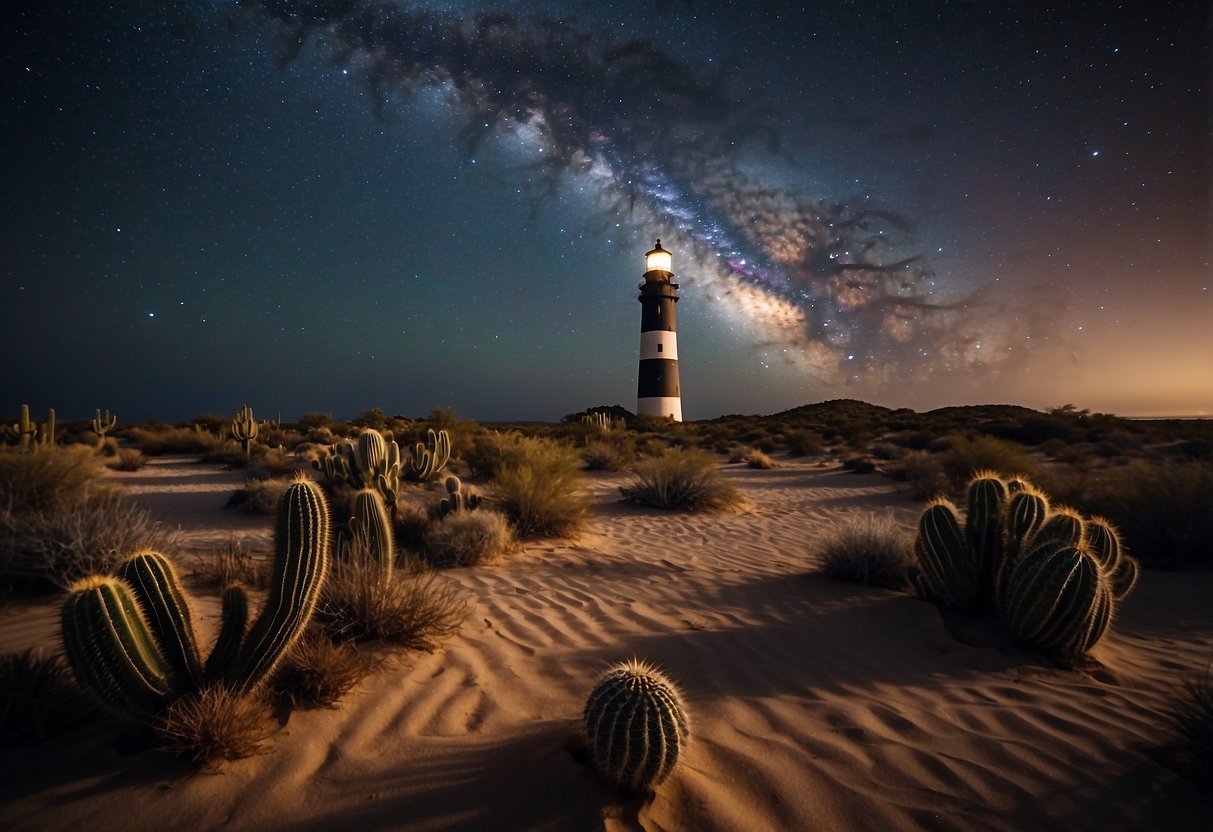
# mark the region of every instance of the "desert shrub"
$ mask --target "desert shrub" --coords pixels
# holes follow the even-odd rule
[[[1108,517],[1117,525],[1128,547],[1144,565],[1166,568],[1178,568],[1196,562],[1213,563],[1213,466],[1199,462],[1177,463],[1155,463],[1138,460],[1127,466],[1102,472],[1088,487],[1088,495],[1077,503],[1085,510]]]
[[[816,544],[816,551],[822,562],[822,572],[832,578],[857,584],[901,590],[908,587],[910,571],[915,561],[911,546],[912,539],[889,515],[879,516],[870,513],[867,517],[852,516],[842,521]]]
[[[1194,780],[1205,788],[1213,789],[1213,672],[1207,667],[1203,676],[1196,676],[1186,679],[1184,683],[1186,697],[1177,703],[1173,718],[1180,740],[1180,751]]]
[[[397,513],[393,523],[393,530],[395,539],[398,546],[407,549],[418,550],[423,548],[425,539],[429,529],[438,521],[434,512],[414,503],[400,501],[397,505]]]
[[[200,588],[220,593],[229,586],[240,585],[255,589],[263,589],[267,587],[270,573],[270,564],[266,561],[257,559],[243,550],[238,541],[230,538],[225,548],[217,552],[195,555],[189,574],[192,582]]]
[[[291,709],[331,708],[357,686],[373,669],[374,661],[372,657],[362,653],[350,642],[335,642],[323,634],[310,630],[305,632],[274,671],[269,683],[271,699]]]
[[[981,435],[970,438],[955,433],[950,438],[950,448],[939,455],[941,464],[950,480],[957,485],[967,481],[978,471],[992,471],[1007,477],[1032,477],[1036,471],[1036,464],[1023,446],[993,436]]]
[[[133,552],[146,549],[162,551],[175,548],[179,535],[151,518],[147,512],[112,490],[86,495],[74,503],[53,510],[20,515],[0,514],[0,577],[25,591],[39,592],[55,588],[64,588],[89,574],[108,573]]]
[[[467,604],[452,584],[439,574],[415,563],[393,571],[389,580],[383,580],[379,567],[368,560],[359,558],[347,561],[335,560],[329,577],[324,586],[316,615],[336,639],[360,641],[380,640],[412,649],[431,651],[444,639],[457,631],[467,613]]]
[[[222,437],[206,430],[194,427],[184,428],[166,426],[157,428],[135,427],[126,432],[126,437],[140,448],[146,455],[157,456],[167,454],[208,454],[224,442]]]
[[[6,744],[45,737],[88,720],[96,711],[95,702],[81,691],[68,667],[56,656],[47,657],[32,649],[0,656],[0,739]]]
[[[742,502],[740,492],[721,477],[714,459],[702,451],[682,449],[670,449],[664,455],[637,463],[634,480],[620,489],[625,501],[662,508],[695,511],[717,511],[735,507]]]
[[[137,448],[117,448],[113,458],[108,464],[110,468],[119,471],[132,472],[141,470],[147,463],[147,456]]]
[[[728,463],[734,464],[747,463],[750,451],[747,447],[739,445],[732,445],[728,450]]]
[[[521,537],[551,536],[561,537],[574,535],[583,527],[588,511],[588,500],[582,489],[583,480],[578,456],[571,447],[548,441],[530,440],[531,448],[525,457],[497,469],[493,485],[495,502]]]
[[[582,456],[587,469],[593,471],[618,471],[623,470],[636,458],[632,443],[624,438],[620,431],[618,436],[604,439],[600,438],[592,438],[587,441],[582,451]]]
[[[770,470],[778,467],[777,463],[761,449],[754,449],[748,453],[746,463],[751,469],[766,470]]]
[[[511,527],[505,517],[494,511],[478,510],[452,513],[437,523],[430,526],[424,537],[424,549],[427,561],[432,565],[440,567],[464,567],[492,561],[507,552],[513,544],[514,538]]]
[[[103,481],[105,474],[104,465],[91,448],[82,445],[64,448],[38,448],[28,451],[0,446],[0,513],[16,516],[60,511],[79,502],[103,489],[113,489]]]
[[[282,476],[292,473],[295,469],[293,454],[285,449],[284,445],[278,444],[267,449],[258,459],[258,464],[264,467],[272,476]]]
[[[936,456],[924,451],[909,451],[885,470],[894,480],[907,483],[911,496],[917,499],[927,499],[948,490],[949,482],[943,467]]]
[[[240,489],[233,493],[228,502],[228,506],[238,506],[244,513],[266,516],[274,514],[280,496],[291,483],[291,479],[281,478],[259,480],[251,479]]]
[[[904,448],[894,443],[886,441],[879,441],[872,444],[870,451],[871,455],[880,460],[886,461],[895,460],[901,457],[905,452]]]
[[[240,469],[249,467],[253,460],[244,451],[240,444],[234,440],[228,439],[217,442],[210,450],[202,453],[201,460],[206,463],[221,465],[229,468]]]
[[[500,467],[511,467],[517,464],[539,440],[526,437],[516,431],[499,432],[493,431],[480,433],[463,455],[464,461],[473,475],[483,477],[492,477]]]
[[[180,698],[155,720],[153,727],[158,749],[206,767],[215,767],[223,762],[246,758],[260,751],[271,730],[268,707],[261,697],[239,695],[221,684]]]

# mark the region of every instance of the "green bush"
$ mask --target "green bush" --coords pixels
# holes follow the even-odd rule
[[[959,434],[953,434],[950,438],[950,448],[939,455],[940,462],[950,480],[957,485],[966,482],[978,472],[993,471],[1005,477],[1033,477],[1038,466],[1023,446],[995,437],[980,434],[972,438]]]
[[[1119,528],[1128,548],[1145,565],[1166,568],[1179,568],[1192,563],[1213,563],[1213,465],[1199,462],[1175,463],[1159,463],[1138,460],[1127,466],[1102,472],[1086,484],[1086,495],[1079,504],[1084,510],[1108,517]]]
[[[493,494],[497,505],[510,521],[519,537],[565,537],[575,535],[584,525],[589,509],[588,500],[584,493],[580,461],[575,450],[567,446],[544,440],[525,440],[530,449],[526,456],[497,468],[493,485]]]
[[[909,588],[909,574],[915,562],[912,546],[912,537],[888,515],[880,516],[870,514],[865,517],[850,517],[842,521],[816,543],[816,552],[821,560],[823,573],[834,579],[864,585],[900,590]]]
[[[620,489],[625,501],[662,508],[695,511],[714,511],[734,508],[742,502],[740,492],[721,477],[714,459],[703,451],[688,449],[671,449],[661,456],[645,460],[637,464],[633,481]]]

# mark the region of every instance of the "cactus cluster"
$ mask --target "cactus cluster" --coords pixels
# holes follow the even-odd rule
[[[446,478],[444,483],[448,496],[441,500],[434,512],[439,519],[450,514],[473,510],[480,506],[482,498],[473,491],[470,487],[465,491],[460,480],[457,476],[451,475]]]
[[[279,501],[274,534],[275,552],[270,590],[258,617],[248,626],[248,599],[242,587],[230,587],[224,592],[219,636],[207,662],[202,664],[188,602],[171,563],[157,552],[141,552],[123,563],[114,577],[93,575],[74,584],[61,612],[61,632],[65,655],[80,685],[114,710],[147,721],[184,694],[196,693],[205,685],[220,683],[242,695],[260,684],[301,634],[312,616],[327,571],[329,554],[328,508],[322,491],[309,481],[297,481],[286,489]]]
[[[426,483],[446,467],[451,455],[451,446],[449,434],[445,429],[436,431],[431,428],[427,430],[427,443],[418,442],[410,455],[406,475],[409,480]]]
[[[944,499],[933,502],[921,516],[914,547],[920,571],[915,581],[920,595],[941,607],[968,617],[993,612],[1002,616],[1020,644],[1049,654],[1064,663],[1073,663],[1096,643],[1110,623],[1115,604],[1136,584],[1138,563],[1124,551],[1115,529],[1103,518],[1086,518],[1071,509],[1051,507],[1047,497],[1028,482],[1017,479],[1004,481],[994,474],[981,473],[970,482],[963,527],[956,507]]]
[[[240,443],[247,459],[251,456],[252,444],[260,432],[259,424],[254,417],[252,407],[245,405],[237,411],[232,421],[230,431],[232,438]]]
[[[601,676],[589,696],[583,714],[586,737],[593,760],[600,773],[620,786],[637,791],[644,791],[661,782],[672,772],[689,740],[689,723],[682,697],[675,684],[661,672],[647,663],[633,660],[613,665]]]
[[[322,472],[330,483],[340,483],[357,490],[374,489],[378,491],[385,505],[394,518],[401,474],[401,460],[399,448],[396,442],[387,440],[382,434],[373,429],[367,429],[353,442],[347,442],[337,446],[333,451],[313,461],[313,467]]]
[[[20,414],[19,421],[3,428],[6,439],[13,441],[23,449],[29,450],[53,447],[55,443],[56,416],[54,408],[48,409],[47,421],[40,426],[30,419],[29,406],[23,403],[20,407]]]
[[[588,427],[596,429],[602,432],[609,432],[614,425],[614,421],[610,415],[603,411],[595,411],[583,415],[581,418],[582,423]]]
[[[106,434],[116,426],[116,415],[111,415],[107,409],[103,416],[100,409],[96,409],[95,414],[91,422],[91,430],[98,438],[98,448],[104,447]]]

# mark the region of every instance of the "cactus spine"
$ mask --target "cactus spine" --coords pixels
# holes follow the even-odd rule
[[[251,457],[251,450],[252,444],[259,432],[259,426],[254,417],[252,407],[245,405],[236,412],[231,424],[231,436],[240,443],[247,459]]]
[[[116,426],[116,415],[111,416],[110,412],[106,410],[103,417],[101,409],[96,409],[91,424],[91,430],[98,438],[98,448],[102,448],[104,445],[106,434]]]
[[[603,775],[621,786],[635,790],[647,790],[660,783],[672,772],[689,739],[689,723],[682,697],[675,684],[662,673],[646,663],[633,660],[610,667],[596,684],[588,698],[583,714],[586,735],[595,765]]]

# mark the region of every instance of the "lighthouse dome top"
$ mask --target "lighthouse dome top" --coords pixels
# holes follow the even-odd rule
[[[672,256],[670,252],[662,247],[660,239],[657,238],[655,248],[646,253],[646,272],[660,271],[668,273],[672,271]]]

